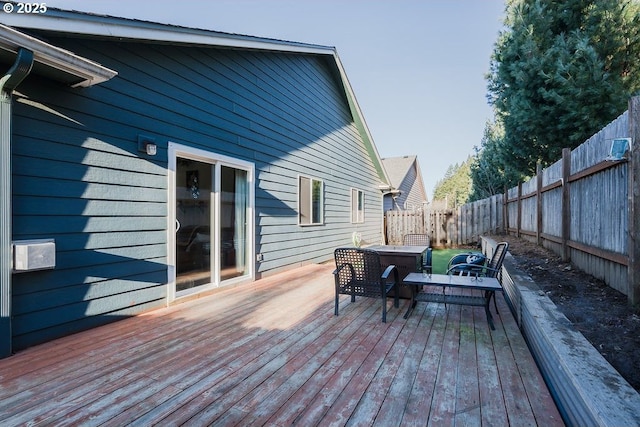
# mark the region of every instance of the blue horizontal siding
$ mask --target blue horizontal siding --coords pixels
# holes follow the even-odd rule
[[[64,311],[59,309],[51,310],[24,317],[19,316],[13,319],[14,331],[17,325],[24,329],[14,335],[14,347],[19,349],[28,347],[40,342],[44,342],[74,333],[126,318],[158,307],[163,298],[161,290],[157,288],[151,288],[124,294],[113,296],[107,306],[119,308],[110,311],[86,310],[92,306],[88,302],[83,302],[70,306],[66,306]],[[49,318],[58,316],[60,312],[65,313],[63,319],[59,319],[56,323],[45,328],[41,327],[50,323]]]
[[[14,297],[13,315],[19,317],[25,314],[49,310],[76,304],[80,301],[86,304],[119,294],[125,289],[129,292],[143,290],[154,286],[153,283],[165,281],[162,270],[143,274],[139,274],[112,280],[78,284],[50,289],[35,293],[21,293]],[[17,331],[27,332],[29,327],[23,324]],[[35,324],[47,322],[31,322]]]
[[[36,293],[71,286],[116,280],[120,280],[127,277],[134,276],[149,275],[149,277],[156,277],[156,273],[163,273],[166,280],[166,257],[153,258],[146,260],[113,256],[105,263],[98,264],[90,262],[83,266],[77,266],[72,269],[58,269],[50,271],[14,274],[14,287],[13,297],[25,294]],[[127,288],[120,288],[117,293],[127,293]],[[150,281],[154,286],[161,282]]]
[[[84,239],[89,239],[89,233],[94,233],[124,231],[136,232],[140,230],[164,230],[166,227],[166,218],[162,217],[148,217],[100,216],[56,216],[50,215],[46,216],[40,215],[37,216],[15,215],[14,226],[16,230],[14,237],[27,237],[36,238],[35,236],[44,234],[56,236],[61,236],[67,233],[85,233]],[[65,203],[61,198],[60,203]]]
[[[56,238],[57,262],[56,270],[14,275],[17,348],[161,305],[166,295],[167,217],[169,206],[167,183],[167,142],[172,141],[256,164],[256,251],[264,253],[265,261],[256,265],[259,272],[276,271],[289,266],[331,259],[335,247],[350,244],[352,232],[357,230],[373,243],[378,243],[381,235],[382,203],[377,172],[357,129],[331,59],[310,55],[102,41],[49,37],[49,41],[118,71],[116,79],[87,89],[68,89],[33,75],[20,89],[32,102],[15,104],[13,172],[14,239],[48,237]],[[297,213],[297,181],[300,174],[325,181],[325,222],[322,226],[299,227]],[[350,188],[355,186],[365,192],[365,224],[350,224]],[[141,133],[157,139],[159,155],[149,157],[137,151],[137,138]]]

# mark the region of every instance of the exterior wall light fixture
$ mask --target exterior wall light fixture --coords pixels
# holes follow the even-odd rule
[[[148,136],[142,135],[138,135],[138,151],[143,152],[150,156],[155,156],[157,153],[157,145],[154,138]]]

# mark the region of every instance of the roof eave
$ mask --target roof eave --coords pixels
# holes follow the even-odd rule
[[[332,47],[258,37],[227,33],[138,20],[54,9],[49,9],[47,14],[26,16],[15,14],[7,15],[9,25],[20,28],[56,32],[71,33],[89,36],[116,38],[127,40],[149,41],[154,42],[250,49],[318,54],[332,54]]]
[[[104,82],[116,76],[117,72],[87,59],[74,54],[68,51],[49,44],[0,23],[0,48],[17,54],[21,47],[33,52],[35,62],[54,69],[75,77],[77,81],[71,85],[77,88],[77,86],[86,87]]]
[[[341,62],[334,47],[325,46],[232,34],[151,22],[83,13],[50,8],[46,14],[25,16],[16,14],[10,14],[5,16],[13,27],[68,33],[155,42],[180,43],[191,45],[209,46],[313,54],[332,58],[337,68],[354,121],[381,181],[384,185],[391,183],[364,118]]]

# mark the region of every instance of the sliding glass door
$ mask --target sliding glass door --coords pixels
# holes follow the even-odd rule
[[[248,201],[247,172],[243,170],[222,166],[221,171],[221,200],[220,205],[221,239],[221,270],[220,275],[222,280],[244,275],[247,271],[247,255],[246,250],[247,228],[247,213]]]
[[[174,262],[169,281],[175,283],[174,298],[215,287],[240,279],[252,276],[253,230],[253,165],[211,153],[176,145],[170,143],[170,169],[174,202],[171,214],[170,227],[174,233],[171,254]]]
[[[213,165],[195,160],[184,158],[178,158],[176,172],[176,236],[175,241],[176,273],[176,292],[212,283],[211,247],[212,229],[212,211],[214,169]]]

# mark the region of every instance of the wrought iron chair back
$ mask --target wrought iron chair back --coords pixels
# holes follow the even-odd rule
[[[333,273],[335,281],[335,315],[338,316],[339,302],[339,294],[346,294],[351,296],[351,301],[354,302],[356,296],[379,298],[382,300],[382,321],[386,323],[386,299],[389,292],[394,291],[394,306],[399,308],[399,280],[397,267],[392,265],[383,270],[378,252],[371,250],[356,248],[337,248],[334,253],[336,269]]]
[[[507,242],[498,243],[490,260],[486,266],[486,276],[491,277],[497,277],[501,271],[503,262],[508,250],[509,246]]]
[[[408,246],[430,246],[430,240],[428,234],[407,234],[403,236],[403,245]],[[432,270],[432,250],[433,249],[429,248],[426,253],[422,261],[422,270],[430,274]]]
[[[407,234],[403,236],[403,245],[414,246],[430,246],[430,240],[428,234]]]

